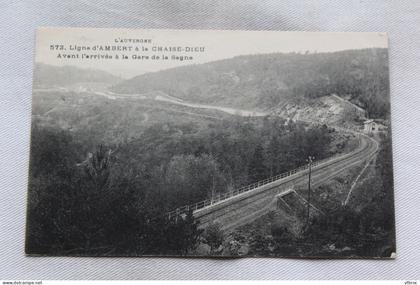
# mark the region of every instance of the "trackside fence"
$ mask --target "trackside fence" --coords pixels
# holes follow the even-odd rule
[[[225,200],[253,190],[263,186],[285,178],[306,170],[310,167],[307,164],[300,167],[287,172],[282,173],[268,178],[245,186],[235,190],[224,193],[218,194],[212,199],[208,199],[192,204],[181,207],[167,213],[169,218],[176,216],[182,215],[188,213],[190,210],[195,211],[212,205]],[[357,152],[350,153],[343,155],[330,157],[322,160],[316,161],[311,164],[311,167],[316,167],[322,164],[327,164],[335,162],[356,154],[361,152],[365,149],[359,149]],[[359,145],[360,143],[360,137],[359,139]]]

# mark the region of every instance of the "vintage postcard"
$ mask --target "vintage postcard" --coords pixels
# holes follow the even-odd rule
[[[396,252],[395,237],[387,36],[382,33],[325,33],[303,32],[110,29],[76,28],[39,28],[36,34],[26,241],[26,253],[31,255],[62,256],[162,256],[360,258],[393,258]]]

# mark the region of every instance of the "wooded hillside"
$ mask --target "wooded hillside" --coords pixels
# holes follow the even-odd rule
[[[209,104],[230,106],[239,108],[264,110],[275,109],[277,105],[290,101],[294,102],[308,98],[316,98],[334,93],[346,99],[367,110],[369,117],[378,118],[387,118],[389,113],[388,55],[386,49],[365,49],[363,50],[353,50],[330,53],[314,53],[302,54],[298,53],[253,55],[240,56],[205,64],[180,67],[153,73],[144,74],[122,82],[112,88],[116,92],[137,94],[154,91],[162,91],[169,95],[190,101]]]

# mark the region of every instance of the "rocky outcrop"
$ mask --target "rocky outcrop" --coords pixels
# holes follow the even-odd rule
[[[363,109],[333,94],[334,95],[324,96],[319,98],[297,102],[289,102],[285,104],[282,104],[272,109],[272,113],[296,121],[304,121],[329,125],[336,125],[348,128],[358,128],[360,124],[365,118],[365,113]]]

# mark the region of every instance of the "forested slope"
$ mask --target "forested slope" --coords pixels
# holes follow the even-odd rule
[[[364,49],[325,53],[312,53],[304,54],[296,53],[282,54],[246,55],[204,64],[187,66],[141,75],[120,83],[112,88],[116,92],[137,94],[154,91],[162,91],[169,95],[190,101],[218,105],[265,110],[274,109],[288,102],[297,103],[303,100],[317,98],[335,93],[340,96],[367,110],[369,117],[387,118],[389,114],[388,56],[386,49]]]

